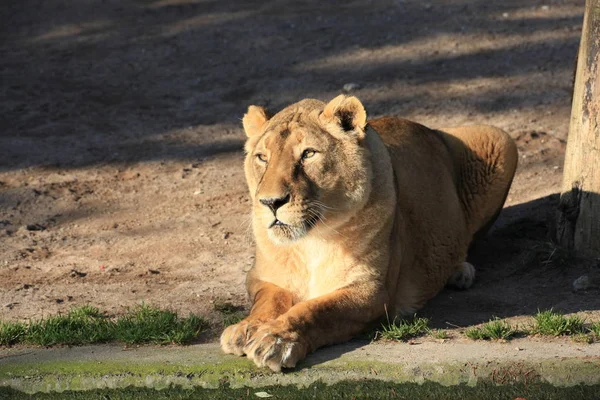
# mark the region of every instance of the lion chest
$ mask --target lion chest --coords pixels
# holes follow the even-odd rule
[[[291,260],[296,266],[295,270],[303,270],[304,274],[298,274],[303,277],[302,287],[296,293],[301,300],[309,300],[332,292],[352,282],[355,272],[352,266],[355,265],[340,247],[333,244],[318,240],[312,241],[307,241]]]
[[[274,284],[293,293],[298,301],[304,301],[325,295],[359,280],[364,279],[366,272],[339,243],[332,243],[322,240],[306,238],[294,247],[289,247],[284,250],[279,247],[278,252],[270,257],[268,255],[256,265],[256,274],[257,278]]]

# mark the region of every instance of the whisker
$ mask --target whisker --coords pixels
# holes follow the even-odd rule
[[[322,210],[316,207],[314,209],[309,207],[306,211],[315,218],[322,223],[324,227],[337,234],[345,238],[348,238],[340,232],[330,226],[325,222],[326,218],[323,214]]]
[[[313,206],[316,208],[330,211],[332,212],[341,211],[341,209],[328,206],[321,202],[320,201],[312,200],[313,201],[309,201],[308,204],[309,206]]]

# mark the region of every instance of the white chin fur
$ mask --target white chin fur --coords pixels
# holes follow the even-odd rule
[[[273,227],[268,229],[267,231],[269,239],[276,245],[284,245],[291,244],[301,239],[306,236],[307,230],[303,227],[288,226],[284,227]]]

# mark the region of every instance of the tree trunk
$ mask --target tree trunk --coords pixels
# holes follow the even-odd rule
[[[559,243],[581,254],[591,256],[600,256],[600,50],[600,0],[587,0],[578,57],[568,140],[567,144],[563,180],[559,205],[557,228],[557,238]]]

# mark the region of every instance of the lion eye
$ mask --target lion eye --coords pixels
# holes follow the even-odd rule
[[[256,155],[257,159],[261,162],[265,163],[267,162],[267,158],[266,155],[260,153]]]
[[[304,151],[302,154],[302,159],[307,159],[313,157],[316,153],[316,151],[311,149],[306,149],[308,150],[304,150]]]

